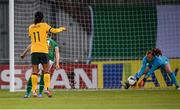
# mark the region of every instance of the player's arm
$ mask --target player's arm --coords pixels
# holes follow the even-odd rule
[[[144,78],[146,79],[150,76],[151,76],[153,72],[157,69],[158,69],[159,65],[157,64],[155,65],[152,66],[152,67],[147,73]]]
[[[146,68],[147,60],[146,62],[145,56],[143,59],[141,68],[138,72],[138,73],[135,74],[136,79],[138,80],[143,74]]]
[[[30,51],[31,45],[30,43],[23,52],[23,53],[20,54],[21,59],[25,59],[24,58],[29,51]]]
[[[157,64],[155,65],[152,66],[152,67],[147,73],[144,77],[143,80],[141,80],[139,84],[138,83],[139,87],[143,87],[144,86],[146,81],[148,77],[152,75],[153,72],[157,69],[158,69],[159,65]]]
[[[64,31],[68,30],[64,27],[63,26],[58,28],[54,28],[49,25],[46,23],[45,22],[44,28],[46,28],[46,32],[57,33]]]
[[[55,47],[55,58],[56,62],[55,60],[56,64],[56,69],[60,68],[59,67],[59,63],[60,57],[59,47],[57,47],[59,46]]]
[[[51,27],[49,30],[49,32],[54,33],[60,33],[58,32],[66,31],[66,28],[65,27],[53,28]]]

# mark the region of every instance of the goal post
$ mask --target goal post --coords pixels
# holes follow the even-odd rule
[[[54,68],[50,71],[53,73],[51,77],[51,88],[60,89],[119,89],[124,89],[122,82],[126,81],[128,77],[135,74],[141,68],[142,59],[146,54],[146,52],[156,47],[161,49],[164,55],[170,59],[171,68],[173,72],[176,68],[180,69],[180,41],[179,37],[180,33],[179,29],[180,25],[179,21],[180,17],[180,2],[175,0],[164,1],[150,0],[151,1],[143,0],[9,0],[9,28],[10,32],[9,36],[10,50],[9,48],[10,56],[10,91],[25,89],[27,81],[31,73],[31,57],[29,53],[23,61],[19,56],[30,42],[28,35],[28,26],[33,23],[34,17],[34,13],[41,10],[44,14],[44,21],[53,27],[65,26],[68,31],[56,34],[51,34],[54,40],[56,40],[60,49],[60,69],[56,70]],[[172,89],[173,85],[167,73],[156,70],[148,80],[144,88],[159,89]],[[2,80],[5,84],[7,80],[6,75],[8,71],[3,71],[3,76]],[[180,84],[180,74],[177,72],[176,77]],[[6,84],[3,88],[7,88]]]
[[[14,76],[15,78],[14,72],[15,68],[14,67],[14,60],[15,62],[14,55],[14,0],[9,0],[9,55],[10,53],[9,58],[9,62],[10,68],[9,66],[10,72],[9,70],[10,76],[10,85],[9,89],[10,87],[10,92],[14,92],[15,90],[15,85]]]

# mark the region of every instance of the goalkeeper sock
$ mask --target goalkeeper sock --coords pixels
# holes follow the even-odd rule
[[[176,87],[179,87],[178,83],[175,76],[174,72],[170,73],[169,75],[173,83],[173,85],[174,83]]]
[[[50,75],[47,71],[47,73],[44,73],[44,86],[45,90],[49,90],[48,89],[50,85]]]
[[[39,94],[42,94],[44,87],[44,74],[41,74],[40,79],[39,90]]]
[[[38,76],[34,74],[31,76],[32,84],[32,90],[33,92],[36,91],[37,87],[38,80]]]
[[[26,91],[26,95],[30,95],[32,87],[32,85],[31,76],[28,81]]]

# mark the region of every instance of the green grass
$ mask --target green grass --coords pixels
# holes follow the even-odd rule
[[[58,108],[65,109],[117,109],[127,109],[125,108],[132,109],[161,109],[173,109],[180,109],[180,91],[174,90],[110,90],[104,91],[100,90],[96,91],[57,91],[52,93],[54,93],[52,98],[48,98],[47,96],[43,95],[43,98],[31,98],[25,99],[23,98],[24,94],[24,92],[17,92],[11,93],[7,91],[3,90],[0,90],[0,109],[25,109],[23,108],[30,109],[44,109],[42,108],[51,109],[60,109]]]

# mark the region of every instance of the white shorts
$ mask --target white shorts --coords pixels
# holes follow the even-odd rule
[[[53,61],[49,60],[48,64],[49,62],[48,67],[49,65],[48,70],[49,72],[54,63]],[[43,68],[42,64],[40,64],[38,65],[39,69],[39,73],[41,73],[43,69]]]

